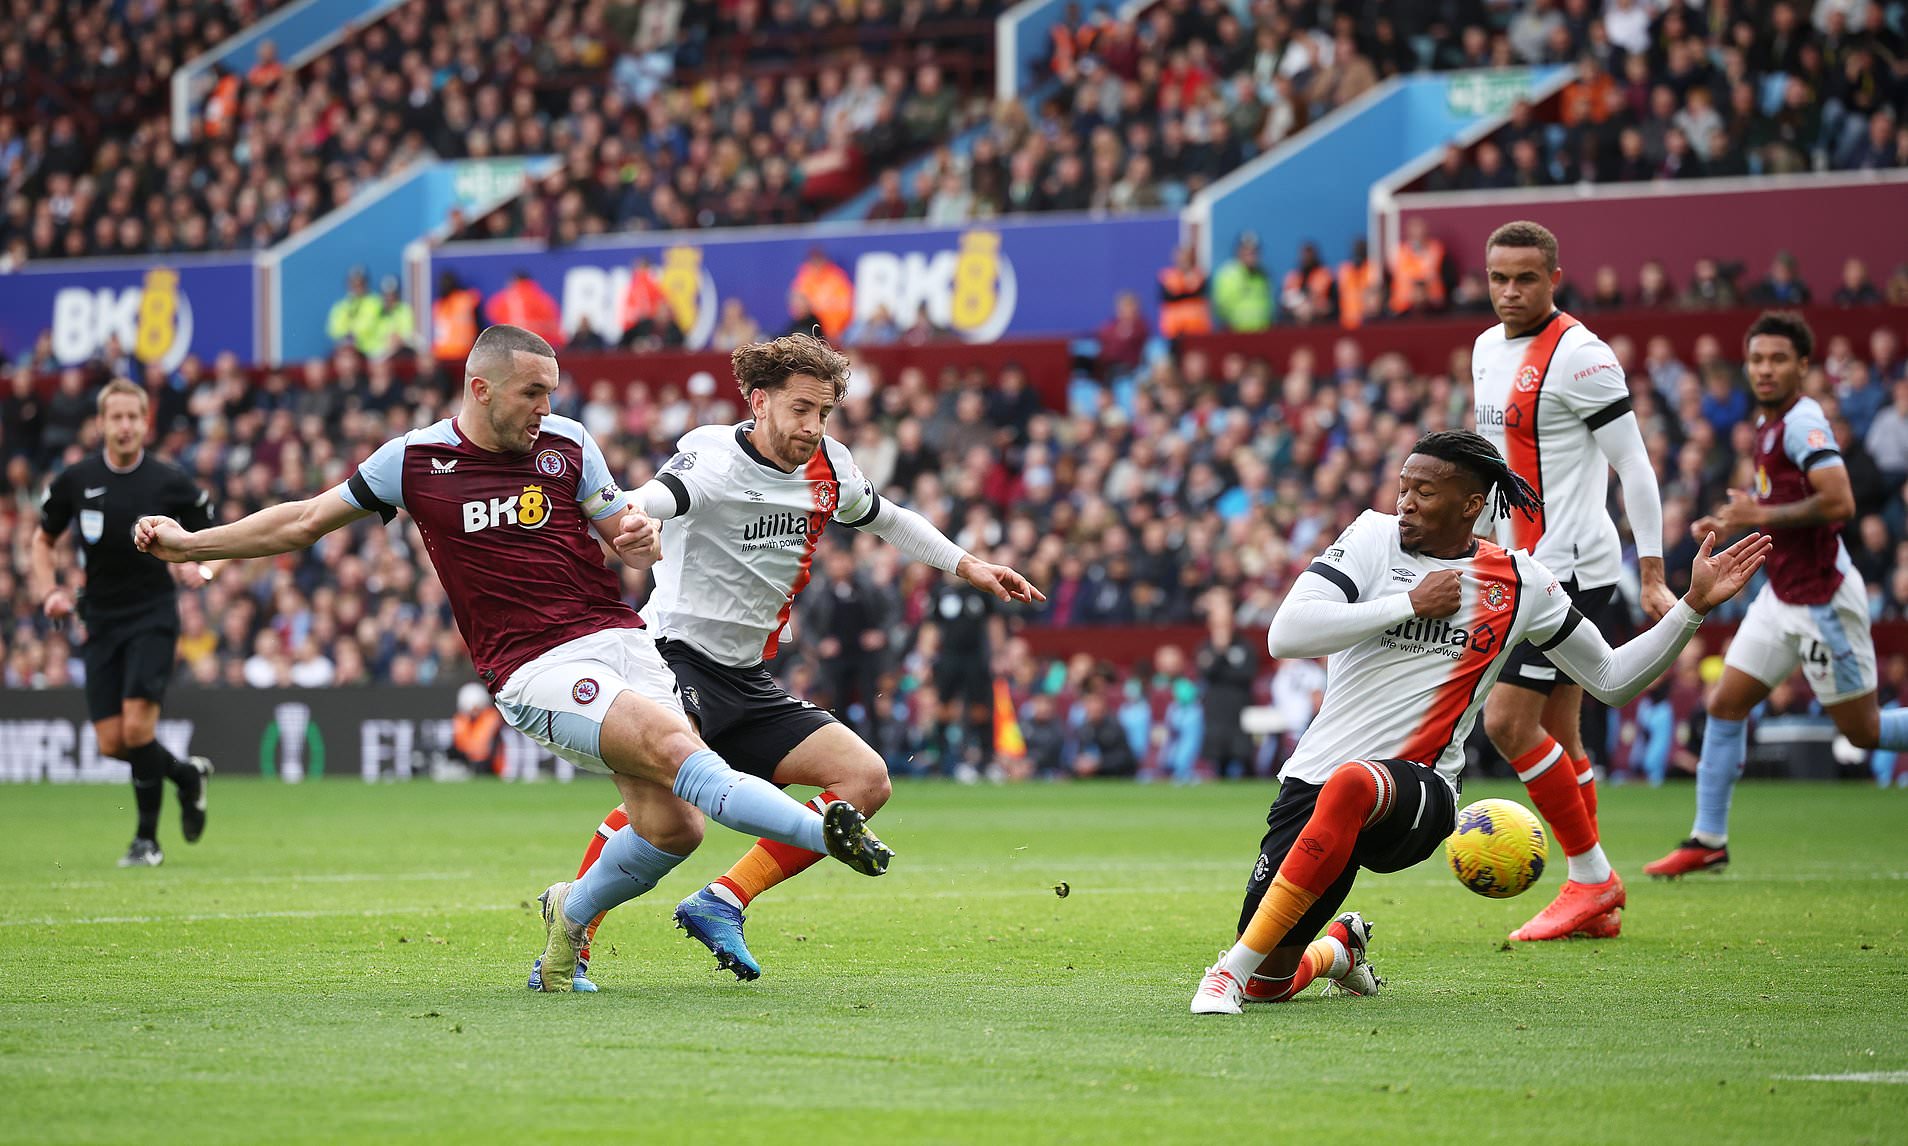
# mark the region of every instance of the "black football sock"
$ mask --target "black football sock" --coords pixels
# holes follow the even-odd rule
[[[166,773],[163,756],[155,760],[147,750],[157,745],[148,745],[125,751],[124,757],[131,765],[137,815],[136,838],[156,842],[156,830],[163,802]]]
[[[143,745],[127,749],[124,757],[132,763],[136,774],[143,768],[151,775],[159,779],[169,779],[176,783],[194,783],[200,778],[198,771],[179,759],[155,739]]]

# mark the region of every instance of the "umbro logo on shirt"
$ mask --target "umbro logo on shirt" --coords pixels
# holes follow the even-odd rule
[[[1399,582],[1408,582],[1414,579],[1416,575],[1414,570],[1404,568],[1394,567],[1391,570],[1395,580]]]
[[[457,459],[444,460],[433,458],[431,462],[431,469],[434,474],[450,474],[456,469]]]

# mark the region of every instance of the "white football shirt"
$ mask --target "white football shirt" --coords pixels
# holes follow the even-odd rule
[[[1476,339],[1472,358],[1475,426],[1536,490],[1545,504],[1534,523],[1515,510],[1504,521],[1481,517],[1478,527],[1507,548],[1527,550],[1562,579],[1575,581],[1579,589],[1614,585],[1621,575],[1621,541],[1608,510],[1609,462],[1595,440],[1594,431],[1632,411],[1623,370],[1611,349],[1574,318],[1557,311],[1545,325],[1526,337],[1508,340],[1502,323],[1493,325]]]
[[[1407,593],[1434,570],[1454,569],[1463,573],[1462,602],[1456,615],[1441,619],[1408,618],[1327,658],[1323,704],[1279,776],[1322,785],[1338,766],[1353,760],[1403,759],[1434,768],[1453,786],[1464,763],[1464,742],[1490,689],[1517,643],[1528,639],[1541,646],[1563,631],[1571,612],[1571,600],[1551,572],[1527,553],[1508,551],[1482,538],[1466,557],[1447,559],[1406,552],[1400,545],[1397,517],[1367,510],[1306,570],[1324,577],[1354,602]]]
[[[680,438],[678,452],[657,475],[675,496],[675,514],[666,516],[662,528],[662,559],[654,567],[655,589],[640,615],[658,638],[684,641],[718,662],[747,668],[775,655],[797,596],[809,581],[816,549],[830,520],[857,527],[874,519],[881,500],[844,445],[828,436],[806,466],[788,474],[763,458],[746,439],[753,422],[698,427]]]

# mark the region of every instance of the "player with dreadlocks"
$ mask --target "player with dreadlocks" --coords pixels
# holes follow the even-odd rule
[[[1526,640],[1605,703],[1624,704],[1657,678],[1675,659],[1710,609],[1738,592],[1765,560],[1770,540],[1755,532],[1719,554],[1707,538],[1694,562],[1689,593],[1654,627],[1614,651],[1538,559],[1473,536],[1488,500],[1502,513],[1539,511],[1542,502],[1487,440],[1467,430],[1421,437],[1400,469],[1395,515],[1366,511],[1300,575],[1272,622],[1268,643],[1273,657],[1328,657],[1324,703],[1279,775],[1282,781],[1248,886],[1235,944],[1205,974],[1190,1006],[1193,1014],[1240,1013],[1243,1001],[1285,1002],[1321,975],[1336,989],[1367,995],[1380,985],[1365,955],[1371,927],[1356,911],[1337,914],[1361,866],[1381,873],[1401,870],[1426,860],[1453,830],[1464,741],[1510,650]]]

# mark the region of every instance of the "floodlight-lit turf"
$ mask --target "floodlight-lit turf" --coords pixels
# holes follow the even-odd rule
[[[617,912],[598,938],[596,996],[532,996],[523,979],[543,940],[533,897],[572,868],[614,790],[599,779],[563,786],[307,784],[217,780],[206,841],[183,845],[169,796],[161,870],[116,870],[131,820],[125,788],[0,788],[0,1140],[8,1142],[965,1142],[1902,1142],[1908,1128],[1908,793],[1853,786],[1744,785],[1728,874],[1653,884],[1638,873],[1688,828],[1690,788],[1605,790],[1605,841],[1632,891],[1621,940],[1508,947],[1503,938],[1555,892],[1560,862],[1522,899],[1487,901],[1462,889],[1438,860],[1394,877],[1363,877],[1349,904],[1377,922],[1373,956],[1390,989],[1375,1000],[1304,998],[1230,1019],[1186,1013],[1201,971],[1231,936],[1271,786],[962,788],[903,783],[877,825],[900,856],[880,881],[823,866],[758,901],[748,932],[765,978],[739,984],[669,924],[674,902],[737,857],[747,841],[720,828],[658,892]],[[1464,797],[1524,797],[1513,785],[1472,784]]]

